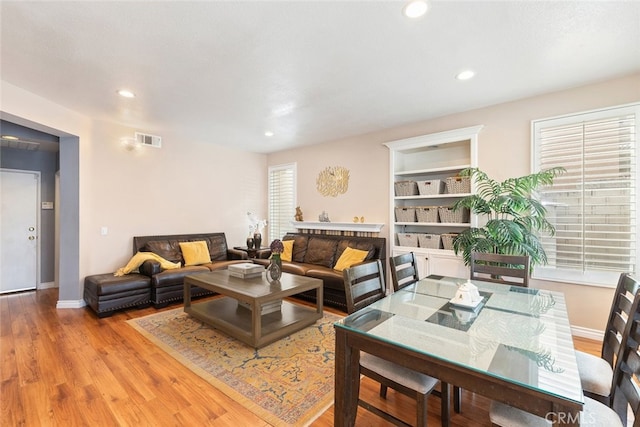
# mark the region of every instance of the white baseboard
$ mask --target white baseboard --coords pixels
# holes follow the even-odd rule
[[[55,288],[58,286],[54,283],[56,282],[41,282],[37,287],[38,290],[43,289]]]
[[[85,306],[86,302],[83,300],[59,300],[57,303],[56,308],[59,309],[66,309],[81,308]]]
[[[571,326],[572,335],[593,340],[602,341],[604,336],[604,331],[595,330],[576,326]]]

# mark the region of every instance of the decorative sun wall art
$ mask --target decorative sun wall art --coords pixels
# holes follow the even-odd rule
[[[319,174],[316,181],[318,192],[325,196],[330,196],[335,197],[346,192],[348,188],[349,176],[349,170],[340,166],[335,166],[331,167],[327,167],[322,171]]]

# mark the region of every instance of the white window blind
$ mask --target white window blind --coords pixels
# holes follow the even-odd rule
[[[291,222],[295,217],[296,197],[296,164],[287,164],[285,165],[274,166],[269,168],[268,190],[269,216],[269,241],[276,239],[280,239],[289,231],[294,231]]]
[[[639,115],[639,105],[634,105],[533,122],[534,156],[534,166],[536,171],[560,166],[567,171],[555,179],[553,185],[541,189],[539,196],[548,211],[548,218],[557,230],[555,236],[540,236],[548,258],[548,265],[536,268],[534,278],[561,280],[586,284],[615,285],[621,272],[636,272],[638,261],[637,209],[638,205],[637,134]]]

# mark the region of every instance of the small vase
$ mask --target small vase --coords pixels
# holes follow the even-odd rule
[[[254,246],[258,251],[261,247],[261,243],[262,239],[261,233],[257,232],[253,234]]]
[[[250,250],[254,248],[254,241],[253,237],[248,237],[246,241],[247,248]]]
[[[272,254],[269,266],[267,268],[269,276],[272,281],[277,281],[281,278],[282,272],[282,265],[281,258],[279,254]]]

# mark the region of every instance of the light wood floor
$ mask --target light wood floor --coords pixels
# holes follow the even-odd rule
[[[193,425],[206,426],[264,426],[268,425],[195,374],[133,330],[124,320],[157,312],[153,307],[120,312],[109,318],[99,319],[88,309],[55,309],[58,295],[56,288],[0,296],[0,426],[174,426]],[[488,426],[488,400],[472,393],[463,392],[463,414],[452,414],[452,427]],[[379,406],[387,405],[408,422],[414,420],[414,405],[412,400],[390,391],[386,402],[379,400],[377,384],[364,378],[360,395]],[[357,426],[385,426],[390,425],[360,407],[357,419]],[[429,421],[431,426],[440,425],[439,398],[430,398]],[[600,342],[575,338],[576,347],[599,355]],[[333,426],[332,406],[312,425],[317,426]]]

